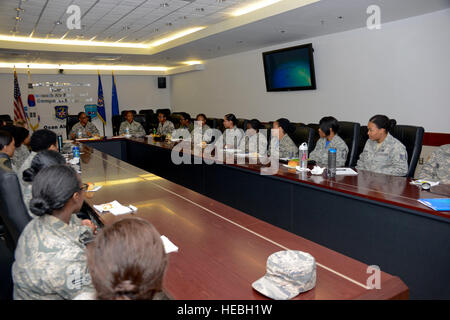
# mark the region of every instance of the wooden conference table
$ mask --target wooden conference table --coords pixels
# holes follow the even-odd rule
[[[84,146],[81,150],[81,175],[84,182],[92,182],[103,187],[95,193],[90,193],[87,201],[91,206],[116,200],[125,205],[132,204],[139,209],[135,214],[116,216],[109,213],[98,214],[99,220],[106,225],[124,217],[133,216],[144,218],[151,222],[161,234],[166,236],[179,248],[179,252],[169,254],[169,263],[164,282],[164,288],[174,299],[267,299],[252,288],[250,284],[265,274],[267,257],[277,251],[291,249],[307,252],[315,257],[317,265],[317,283],[314,289],[299,295],[294,299],[407,299],[409,291],[405,284],[397,277],[381,272],[381,289],[369,289],[367,280],[373,273],[368,273],[367,265],[232,208],[226,205],[136,167],[100,151]]]

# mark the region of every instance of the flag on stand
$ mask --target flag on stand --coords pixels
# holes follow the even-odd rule
[[[26,123],[27,121],[23,104],[21,99],[21,95],[19,85],[15,68],[14,69],[14,121],[22,120]]]
[[[99,72],[98,73],[98,93],[97,112],[99,118],[100,118],[104,125],[106,124],[106,116],[104,102],[103,92],[101,78]]]
[[[114,74],[112,71],[112,116],[119,115],[119,107],[117,93],[115,81]]]

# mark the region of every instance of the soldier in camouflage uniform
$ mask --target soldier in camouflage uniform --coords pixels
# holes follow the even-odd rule
[[[78,115],[79,122],[75,124],[72,128],[70,133],[70,137],[73,139],[79,138],[79,132],[81,132],[81,137],[84,138],[89,138],[95,136],[99,136],[100,134],[98,130],[94,124],[88,121],[89,119],[85,112],[80,112]]]
[[[293,141],[288,135],[295,131],[295,127],[289,120],[284,118],[281,118],[275,121],[273,125],[273,129],[278,129],[278,140],[276,136],[272,136],[269,151],[269,155],[271,155],[273,149],[278,147],[279,153],[279,158],[297,158],[299,155],[299,149]]]
[[[246,153],[257,153],[261,155],[267,155],[267,138],[264,134],[259,131],[260,129],[265,128],[261,124],[257,119],[251,119],[247,124],[247,129],[244,137],[241,141],[240,149]]]
[[[309,254],[301,251],[291,250],[286,250],[273,253],[267,258],[266,272],[265,276],[252,283],[252,287],[259,292],[270,298],[277,300],[286,300],[291,299],[303,292],[309,291],[315,287],[316,283],[316,265],[315,258]]]
[[[431,155],[429,159],[422,168],[418,178],[420,179],[435,181],[445,184],[450,184],[450,144],[446,144],[436,149]]]
[[[405,176],[408,170],[407,153],[405,146],[388,132],[396,124],[394,119],[389,120],[386,116],[387,120],[385,125],[377,125],[375,122],[369,121],[368,126],[368,131],[369,139],[366,143],[363,151],[358,159],[356,168],[359,170],[366,170],[390,175],[401,176]],[[386,117],[377,115],[371,118],[371,120],[378,121],[376,117]]]
[[[127,120],[121,123],[119,131],[119,135],[125,135],[126,133],[126,128],[128,128],[129,132],[130,135],[139,136],[145,136],[146,133],[144,128],[143,127],[140,123],[133,120],[133,113],[130,111],[128,111],[125,116],[126,119]]]
[[[16,169],[15,171],[17,171],[22,165],[28,157],[30,154],[30,152],[28,148],[23,144],[22,144],[17,148],[16,147],[15,152],[13,158],[11,159],[13,164]]]
[[[15,144],[15,150],[14,154],[11,158],[12,168],[16,173],[22,164],[29,155],[30,153],[26,145],[30,143],[30,138],[28,129],[12,125],[2,127],[2,130],[9,132],[13,136]]]
[[[79,294],[86,291],[90,292],[94,291],[87,265],[85,250],[85,245],[93,239],[94,226],[81,225],[81,220],[72,213],[80,210],[84,197],[83,193],[88,186],[78,187],[81,183],[75,171],[66,165],[56,165],[41,170],[34,180],[33,200],[30,205],[33,213],[39,216],[28,223],[20,236],[15,253],[15,261],[12,268],[12,273],[14,284],[14,300],[27,300],[42,299],[49,300],[72,299]]]
[[[159,122],[157,129],[157,134],[160,135],[165,135],[172,134],[172,133],[175,129],[174,124],[169,120],[167,120],[166,116],[163,112],[159,112],[158,114],[158,118]]]
[[[339,129],[339,124],[337,120],[333,117],[323,117],[320,121],[318,130],[320,138],[317,142],[314,150],[310,154],[309,158],[316,161],[319,166],[328,166],[328,148],[336,148],[336,167],[344,167],[347,159],[348,151],[348,146],[337,133]]]

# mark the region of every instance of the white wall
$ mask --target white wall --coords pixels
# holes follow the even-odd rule
[[[139,75],[140,76],[115,75],[120,111],[128,109],[135,109],[138,113],[140,109],[145,109],[170,108],[170,81],[167,81],[167,89],[157,89],[157,76]],[[69,109],[69,114],[76,114],[84,109],[84,104],[97,104],[98,79],[97,75],[66,75],[32,74],[32,83],[47,82],[89,83],[91,87],[72,88],[76,92],[86,92],[93,102],[68,103]],[[0,74],[0,114],[9,114],[13,119],[13,97],[14,87],[12,70],[10,74]],[[111,73],[101,74],[107,121],[106,132],[107,135],[112,135],[111,116],[111,108],[112,86]],[[43,128],[44,125],[65,124],[65,121],[55,119],[54,105],[63,105],[63,103],[38,103],[37,105],[41,118],[41,124],[39,128]],[[27,84],[28,82],[26,74],[18,74],[19,84],[23,103],[26,104],[28,93]],[[33,88],[34,93],[49,93],[49,87]],[[93,121],[101,133],[102,131],[101,120],[97,119]],[[65,137],[65,129],[54,130]]]
[[[171,102],[174,110],[188,112],[192,115],[202,112],[211,117],[221,117],[228,112],[235,113],[238,118],[257,118],[262,121],[274,120],[281,117],[286,117],[295,122],[317,123],[322,116],[332,115],[340,120],[355,121],[365,125],[371,116],[380,113],[396,119],[399,124],[422,125],[426,131],[450,133],[450,9],[385,24],[378,30],[371,31],[365,28],[298,41],[206,61],[204,71],[186,73],[172,76]],[[273,93],[266,92],[263,65],[261,53],[265,51],[313,42],[317,86],[317,90]]]

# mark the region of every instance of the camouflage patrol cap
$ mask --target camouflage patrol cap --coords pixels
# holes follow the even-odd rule
[[[266,296],[276,300],[287,300],[296,296],[300,293],[310,290],[315,287],[316,281],[316,265],[314,257],[307,253],[301,251],[290,250],[286,251],[281,251],[271,254],[268,258],[265,276],[254,282],[251,287]]]

